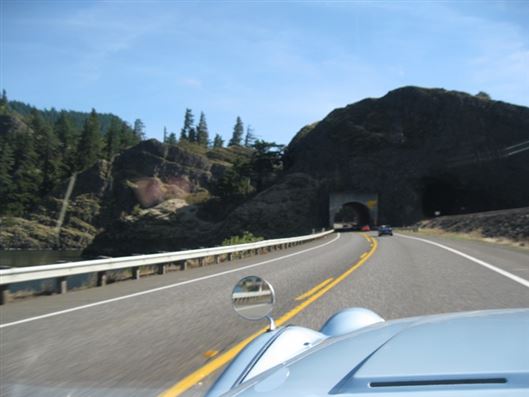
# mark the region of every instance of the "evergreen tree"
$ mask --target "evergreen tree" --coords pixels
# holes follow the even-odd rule
[[[62,158],[61,171],[60,173],[62,178],[69,176],[75,171],[77,158],[76,153],[78,137],[68,114],[62,111],[54,126],[54,131],[59,140],[59,147]]]
[[[282,161],[284,149],[284,145],[277,144],[274,142],[269,142],[262,140],[256,140],[252,147],[256,150],[252,155],[251,166],[252,181],[256,187],[257,191],[261,191],[269,185],[281,172],[283,166]]]
[[[177,144],[177,140],[176,135],[174,132],[171,132],[168,137],[166,143],[170,145],[175,145]]]
[[[125,122],[122,122],[119,137],[120,147],[120,151],[126,149],[139,143],[140,141],[129,124]]]
[[[145,125],[142,121],[141,119],[136,119],[134,123],[133,131],[139,142],[140,141],[145,140]]]
[[[193,142],[190,138],[191,132],[194,128],[194,117],[191,109],[187,108],[185,112],[184,121],[184,125],[182,129],[181,128],[180,140],[187,140]]]
[[[121,126],[119,121],[117,118],[113,118],[111,122],[110,126],[105,138],[105,156],[107,160],[111,160],[115,154],[117,154],[121,145],[120,140]]]
[[[167,129],[164,125],[163,134],[163,143],[167,143],[168,136],[167,131]]]
[[[39,168],[37,158],[37,154],[35,150],[35,144],[32,134],[27,131],[23,132],[17,133],[15,137],[15,165],[13,175],[13,181],[15,193],[11,202],[11,213],[17,215],[21,215],[26,211],[34,207],[39,198],[39,189],[42,183],[42,173]]]
[[[233,146],[237,145],[240,146],[244,132],[244,126],[242,121],[240,117],[237,117],[235,126],[234,127],[232,138],[230,140],[228,146]]]
[[[251,147],[255,141],[256,138],[254,134],[253,133],[253,127],[252,129],[250,125],[248,125],[246,131],[246,133],[244,141],[244,146],[247,147]]]
[[[209,134],[206,120],[205,115],[203,112],[201,112],[199,122],[197,129],[197,131],[196,140],[199,145],[207,147],[209,142]]]
[[[0,137],[0,192],[2,199],[0,207],[0,214],[6,214],[10,211],[9,205],[13,198],[15,191],[15,186],[12,175],[14,164],[14,152],[9,141],[4,137]]]
[[[29,124],[34,133],[35,150],[37,155],[37,159],[39,167],[42,173],[42,182],[40,186],[40,194],[44,195],[50,192],[55,186],[61,176],[61,169],[60,142],[52,128],[42,117],[40,113],[35,108],[30,117]]]
[[[223,147],[224,143],[224,141],[220,135],[218,134],[216,134],[214,138],[213,145],[214,148],[219,148]]]
[[[189,142],[196,143],[197,141],[197,133],[195,128],[190,128],[188,136],[189,134],[188,140]]]
[[[2,94],[0,100],[0,114],[4,114],[7,112],[9,104],[8,105],[8,101],[6,91],[4,88],[2,91]]]
[[[77,167],[78,170],[83,170],[90,166],[99,158],[101,149],[101,137],[99,121],[95,109],[92,109],[91,113],[86,121],[78,144],[77,155],[78,162]]]

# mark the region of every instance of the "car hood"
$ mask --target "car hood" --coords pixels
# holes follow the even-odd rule
[[[253,396],[266,394],[283,396],[321,396],[330,394],[349,395],[366,395],[375,392],[380,397],[401,392],[412,395],[456,396],[464,392],[497,395],[527,395],[529,388],[529,309],[483,311],[412,318],[376,324],[343,336],[329,338],[314,348],[282,364],[239,386],[227,395]]]

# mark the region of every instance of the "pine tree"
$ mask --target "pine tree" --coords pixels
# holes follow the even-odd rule
[[[27,131],[19,133],[15,135],[15,163],[13,175],[13,180],[15,193],[12,198],[11,203],[11,213],[21,216],[24,212],[33,208],[37,202],[39,197],[39,188],[42,183],[42,173],[38,166],[37,155],[35,148],[35,144],[33,135]]]
[[[219,148],[223,147],[224,143],[224,141],[222,137],[218,134],[216,134],[214,138],[213,145],[214,148]]]
[[[145,124],[143,123],[141,119],[136,119],[134,123],[133,131],[135,136],[137,137],[138,141],[142,141],[145,140]]]
[[[235,126],[234,127],[232,138],[230,140],[228,146],[232,146],[236,145],[240,146],[244,132],[244,126],[242,121],[240,117],[237,117]]]
[[[167,143],[168,136],[167,131],[167,129],[164,125],[163,134],[163,143]]]
[[[192,132],[190,131],[194,129],[194,117],[191,109],[187,108],[185,112],[184,121],[184,125],[182,129],[181,128],[180,140],[187,140],[193,142],[190,138],[190,133]]]
[[[59,147],[62,158],[61,171],[60,173],[62,178],[69,176],[75,171],[77,158],[76,153],[78,137],[70,118],[65,111],[61,112],[54,126],[54,131],[59,140]]]
[[[251,147],[255,141],[256,138],[254,134],[253,133],[253,127],[252,129],[250,125],[248,125],[246,131],[246,133],[244,141],[244,146],[247,147]]]
[[[9,107],[6,91],[4,88],[2,91],[2,94],[0,100],[0,114],[5,114],[8,110],[8,105]]]
[[[34,133],[35,150],[37,155],[37,159],[39,167],[42,172],[42,182],[40,186],[40,194],[44,195],[50,192],[56,185],[61,175],[61,168],[60,142],[52,128],[42,117],[39,111],[35,109],[31,114],[29,124]]]
[[[175,145],[177,144],[177,140],[176,135],[174,132],[171,132],[168,137],[166,143],[170,145]]]
[[[122,122],[119,137],[120,147],[120,151],[126,149],[139,143],[140,141],[129,124],[125,122]]]
[[[209,142],[209,134],[206,120],[205,115],[203,112],[201,112],[199,122],[197,129],[197,131],[196,140],[199,145],[207,147]]]
[[[101,149],[101,137],[99,121],[95,109],[93,109],[85,122],[81,136],[78,144],[77,155],[78,162],[77,167],[78,170],[82,170],[92,165],[99,157]]]
[[[188,133],[188,140],[189,142],[196,143],[197,141],[197,133],[195,128],[194,127],[190,129]]]
[[[117,118],[113,118],[111,122],[110,126],[105,138],[105,156],[107,160],[111,160],[115,154],[117,154],[121,145],[120,140],[120,134],[121,126],[119,121]]]
[[[14,152],[12,146],[5,137],[0,137],[0,194],[2,198],[0,209],[0,214],[5,214],[9,213],[9,205],[15,191],[15,186],[12,175],[14,164]]]

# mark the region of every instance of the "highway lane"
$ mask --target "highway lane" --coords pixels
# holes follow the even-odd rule
[[[294,298],[331,275],[341,273],[370,246],[361,236],[332,236],[287,250],[227,263],[128,282],[55,296],[14,303],[1,308],[2,324],[8,324],[24,318],[97,302],[99,298],[114,299],[121,293],[128,294],[194,280],[198,281],[126,299],[25,323],[16,324],[1,329],[1,367],[3,395],[32,395],[35,390],[25,386],[45,386],[60,385],[66,390],[77,389],[76,395],[94,395],[86,390],[95,385],[107,395],[154,395],[208,361],[202,354],[209,350],[221,351],[263,326],[263,322],[241,322],[232,309],[229,299],[232,287],[241,277],[252,274],[261,275],[274,284],[279,302],[275,310],[280,313],[290,310],[295,304]],[[230,271],[215,278],[210,275]],[[58,395],[53,389],[49,395]]]
[[[80,391],[74,395],[155,395],[209,361],[203,354],[207,351],[221,353],[265,324],[239,319],[232,309],[228,298],[231,288],[240,277],[251,274],[263,276],[275,286],[278,303],[272,314],[281,315],[299,304],[295,299],[316,285],[337,277],[359,259],[369,248],[367,241],[358,233],[345,233],[295,248],[245,260],[114,285],[107,287],[12,304],[1,308],[2,324],[28,316],[66,308],[137,291],[190,280],[228,270],[232,270],[294,253],[301,253],[251,268],[123,300],[1,329],[0,342],[1,352],[0,371],[2,395],[34,395],[34,389],[13,384],[50,387],[60,385],[65,392],[74,388]],[[333,313],[345,307],[358,306],[368,307],[388,319],[425,314],[494,308],[529,307],[529,289],[505,277],[444,249],[419,241],[397,236],[378,238],[378,248],[365,264],[295,317],[292,322],[317,329]],[[478,247],[472,242],[434,239],[523,277],[529,266],[529,253],[494,246]],[[217,374],[213,374],[205,383],[190,390],[187,395],[200,395]],[[50,390],[48,395],[58,396],[57,390]],[[98,388],[95,394],[88,390],[94,386]]]

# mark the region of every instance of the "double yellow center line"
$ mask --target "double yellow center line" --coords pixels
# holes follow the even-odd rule
[[[217,356],[203,366],[187,376],[170,388],[160,394],[159,397],[175,397],[180,395],[193,386],[229,362],[249,343],[258,336],[266,331],[268,328],[264,327],[221,354]],[[306,308],[324,295],[347,277],[354,271],[363,265],[372,255],[376,251],[378,244],[376,240],[366,234],[363,234],[370,244],[370,250],[362,255],[358,261],[335,279],[330,278],[319,284],[310,290],[296,298],[296,300],[306,299],[296,307],[277,318],[275,322],[277,326],[283,325]]]
[[[296,302],[297,301],[303,300],[311,296],[320,290],[328,284],[333,280],[333,276],[324,281],[303,294],[295,298]]]

